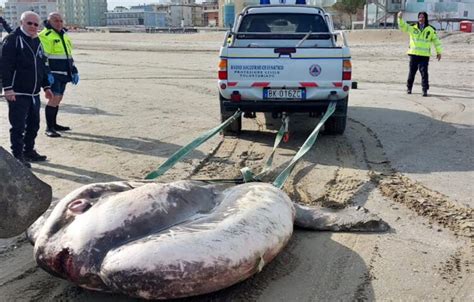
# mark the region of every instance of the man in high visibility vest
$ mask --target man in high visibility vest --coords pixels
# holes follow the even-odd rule
[[[54,95],[53,99],[49,100],[45,109],[45,114],[47,126],[45,134],[50,137],[58,137],[62,136],[56,131],[66,131],[71,130],[70,127],[64,126],[57,124],[57,116],[60,102],[62,101],[65,89],[68,82],[72,82],[76,86],[79,81],[79,74],[74,62],[72,55],[72,43],[70,37],[66,34],[67,30],[63,26],[64,21],[60,13],[54,12],[48,15],[48,20],[44,22],[44,28],[39,35],[45,54],[48,59],[48,64],[51,71],[50,79],[52,91]]]
[[[402,18],[403,14],[400,10],[398,14],[398,20],[399,28],[404,32],[410,33],[410,46],[408,52],[407,52],[410,57],[409,72],[407,83],[407,93],[411,95],[414,80],[417,70],[419,70],[422,78],[422,89],[424,97],[428,96],[429,82],[428,66],[431,53],[431,44],[434,45],[436,51],[438,62],[441,58],[442,48],[434,27],[428,24],[428,16],[426,12],[418,12],[418,23],[411,25],[407,24]]]

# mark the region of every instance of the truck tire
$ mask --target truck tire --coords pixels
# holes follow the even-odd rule
[[[348,96],[338,102],[335,113],[326,121],[324,129],[324,134],[335,135],[342,135],[345,131],[347,120],[347,118]]]
[[[239,116],[235,121],[222,130],[222,134],[225,136],[235,136],[240,134],[242,127],[242,116]],[[233,115],[235,113],[233,112],[226,111],[223,105],[223,101],[224,99],[222,95],[219,95],[220,108],[221,114],[221,121],[223,122]]]

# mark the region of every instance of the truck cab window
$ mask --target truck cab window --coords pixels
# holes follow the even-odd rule
[[[261,14],[259,15],[255,14],[246,16],[242,21],[239,30],[242,33],[264,33],[268,32],[275,33],[305,33],[309,32],[318,33],[324,33],[329,32],[328,26],[321,15],[309,14],[285,14],[278,13],[274,14]]]

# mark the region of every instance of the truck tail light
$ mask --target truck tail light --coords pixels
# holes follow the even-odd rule
[[[221,80],[227,80],[227,59],[221,59],[218,66],[218,79]]]
[[[345,80],[351,80],[352,72],[352,65],[350,60],[343,60],[343,72],[342,79]]]

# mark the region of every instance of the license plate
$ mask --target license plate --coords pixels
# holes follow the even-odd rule
[[[303,89],[276,89],[268,88],[263,90],[263,98],[266,99],[294,99],[301,100],[305,99],[305,90]]]

